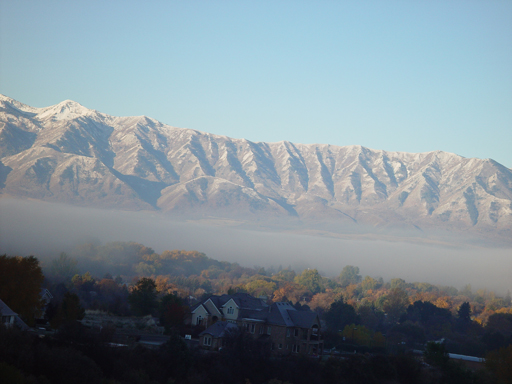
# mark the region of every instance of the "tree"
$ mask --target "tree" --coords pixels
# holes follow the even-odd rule
[[[78,273],[76,266],[78,261],[66,255],[66,253],[62,252],[58,259],[54,259],[51,264],[50,272],[56,279],[62,281],[67,280]]]
[[[360,317],[356,313],[354,307],[348,304],[344,303],[342,299],[341,299],[331,304],[330,309],[325,313],[324,318],[326,322],[327,327],[333,331],[340,331],[344,329],[346,325],[353,324],[360,324]]]
[[[471,322],[471,308],[469,302],[463,302],[465,303],[461,304],[457,312],[458,314],[458,323],[461,329],[464,331]]]
[[[348,285],[355,284],[359,283],[361,280],[361,275],[359,275],[359,268],[355,266],[346,265],[343,269],[339,277],[341,286],[343,287],[347,287]]]
[[[378,284],[378,281],[369,276],[365,276],[365,277],[362,282],[361,285],[363,292],[365,292],[369,290],[373,290],[377,288]]]
[[[449,360],[449,356],[444,344],[436,342],[428,342],[425,349],[424,354],[424,358],[427,363],[442,369],[448,365]]]
[[[400,278],[393,278],[392,280],[391,278],[390,285],[391,289],[399,288],[401,289],[405,289],[406,287],[406,281]]]
[[[74,322],[78,320],[82,320],[85,315],[85,311],[80,304],[80,300],[78,296],[73,293],[67,292],[59,306],[55,315],[50,321],[51,326],[56,329],[65,324],[69,324]]]
[[[322,283],[322,278],[319,273],[317,269],[305,269],[301,274],[295,278],[295,282],[305,287],[314,294],[321,292],[323,290]]]
[[[388,321],[391,323],[396,323],[400,317],[400,316],[406,309],[409,303],[408,295],[405,291],[399,288],[394,288],[396,289],[392,289],[385,299],[383,309],[387,313],[388,317]]]
[[[157,305],[156,298],[156,284],[154,280],[150,278],[143,277],[143,278],[139,280],[133,289],[128,297],[128,300],[134,313],[138,315],[143,316],[149,314],[153,312]]]
[[[512,384],[512,344],[507,347],[500,348],[499,350],[489,352],[485,360],[485,364],[488,369],[492,372],[498,384]]]
[[[95,283],[95,279],[93,278],[89,272],[84,273],[83,275],[75,274],[71,280],[71,281],[77,290],[87,292],[91,291],[93,288]]]
[[[178,327],[182,325],[184,321],[186,313],[186,307],[183,302],[181,298],[174,294],[168,294],[163,296],[160,304],[160,320],[168,332],[172,328]]]
[[[270,296],[276,290],[277,286],[274,282],[262,280],[263,279],[257,279],[259,280],[254,280],[246,284],[245,288],[247,292],[256,297],[263,296],[261,295]]]
[[[273,277],[278,280],[282,280],[290,282],[293,282],[296,276],[296,274],[294,270],[288,269],[284,269],[282,270]]]
[[[0,257],[0,297],[13,311],[17,313],[26,321],[31,325],[34,320],[34,315],[39,313],[43,305],[40,295],[41,288],[44,278],[38,259],[33,256],[25,257],[11,257],[4,255]]]

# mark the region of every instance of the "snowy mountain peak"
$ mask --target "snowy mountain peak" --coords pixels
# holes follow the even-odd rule
[[[114,117],[91,110],[70,99],[46,108],[32,108],[0,94],[0,196],[4,194],[84,205],[126,209],[153,209],[176,214],[242,218],[283,216],[315,221],[409,228],[428,228],[471,231],[512,239],[512,171],[494,161],[463,157],[443,151],[420,153],[394,152],[367,148],[360,145],[340,146],[325,144],[297,144],[285,141],[275,143],[255,142],[166,125],[146,116]]]
[[[81,116],[90,114],[96,112],[96,111],[89,109],[74,101],[70,100],[66,100],[53,106],[41,109],[37,116],[38,119],[43,120],[51,119],[54,120],[71,120]]]
[[[31,114],[37,113],[41,109],[29,106],[9,97],[2,94],[0,94],[0,106],[1,104],[3,108],[8,107],[13,108],[19,112],[26,113],[33,113]]]

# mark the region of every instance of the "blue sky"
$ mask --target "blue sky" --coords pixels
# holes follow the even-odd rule
[[[492,158],[512,168],[512,2],[508,0],[319,1],[47,1],[1,0],[0,5],[0,93],[37,107],[48,106],[67,99],[112,115],[147,115],[171,125],[256,141],[272,142],[286,140],[298,143],[358,144],[371,148],[392,151],[424,152],[438,149],[469,157]]]

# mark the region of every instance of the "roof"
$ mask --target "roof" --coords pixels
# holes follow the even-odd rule
[[[217,295],[213,295],[198,303],[191,308],[191,312],[194,312],[197,308],[205,303],[209,300],[214,304],[221,313],[221,308],[225,306],[232,299],[236,305],[239,309],[260,310],[268,307],[264,300],[256,298],[246,293],[236,293],[232,295],[225,294],[220,296]]]
[[[0,314],[3,316],[18,316],[16,315],[18,314],[13,311],[0,299]]]
[[[314,312],[310,311],[293,311],[295,312],[290,311],[289,314],[295,326],[303,328],[311,328],[316,322],[319,327],[319,325],[317,319],[318,319],[318,315]]]
[[[221,338],[227,336],[231,329],[238,329],[237,325],[226,321],[218,321],[199,334],[199,336],[206,334],[210,334],[213,338]]]
[[[254,311],[249,311],[244,314],[243,318],[249,321],[254,320],[263,320],[270,324],[291,327],[310,328],[317,322],[318,316],[316,313],[309,310],[305,311],[297,311],[291,304],[284,302],[276,302],[269,307],[268,310],[264,310],[256,312]]]
[[[289,302],[277,302],[269,306],[262,299],[256,298],[246,293],[238,293],[231,295],[213,295],[191,308],[193,313],[199,306],[203,306],[208,313],[212,312],[203,304],[210,300],[218,309],[223,308],[232,300],[239,309],[238,319],[244,319],[248,321],[263,321],[275,325],[290,327],[311,328],[315,323],[319,325],[318,315],[314,312],[310,310],[303,311],[295,309]],[[217,322],[217,324],[225,322]],[[209,328],[204,332],[208,332]]]

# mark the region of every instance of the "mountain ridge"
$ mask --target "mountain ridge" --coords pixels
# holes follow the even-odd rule
[[[337,146],[326,144],[300,144],[283,141],[274,143],[256,142],[166,125],[146,116],[114,117],[85,107],[73,101],[67,100],[50,107],[34,108],[0,94],[0,194],[105,208],[157,210],[170,214],[184,215],[255,218],[260,217],[288,217],[300,220],[351,222],[380,227],[443,228],[450,230],[490,233],[510,240],[512,232],[512,170],[491,159],[468,158],[442,151],[415,153],[374,150],[359,145]]]

